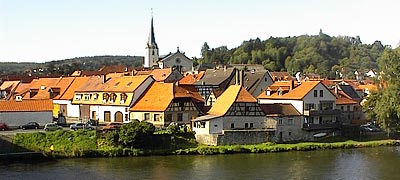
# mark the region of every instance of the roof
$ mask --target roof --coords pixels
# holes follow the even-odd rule
[[[222,116],[218,115],[215,115],[207,114],[209,115],[200,116],[190,121],[196,122],[194,121],[205,121],[220,117]]]
[[[203,78],[193,84],[198,85],[203,85],[204,82],[204,85],[219,85],[221,84],[232,76],[234,71],[234,68],[220,68],[218,69],[208,69],[206,70],[204,75]]]
[[[274,93],[269,96],[267,96],[265,92],[261,93],[258,97],[258,98],[273,99],[291,99],[300,100],[304,98],[307,94],[319,84],[320,84],[320,81],[303,81],[302,83],[293,89],[282,95],[278,95],[278,92]],[[274,82],[273,86],[275,84]]]
[[[342,97],[337,97],[336,104],[339,105],[354,104],[358,104],[358,102],[350,99],[344,96],[340,96]]]
[[[20,82],[21,81],[5,81],[1,84],[0,89],[1,90],[5,90],[9,89],[10,90],[15,89]]]
[[[293,105],[289,104],[261,104],[260,106],[267,116],[297,116],[301,115],[301,113],[297,111],[295,107]]]
[[[77,90],[77,89],[88,81],[89,77],[75,77],[75,78],[71,84],[64,93],[58,98],[60,99],[69,100],[73,99],[75,90]]]
[[[180,80],[179,82],[180,84],[189,85],[193,84],[201,79],[204,75],[205,71],[201,71],[197,74],[191,74],[187,75]]]
[[[359,85],[358,88],[362,90],[377,91],[378,89],[378,87],[376,85],[372,84],[367,84],[365,85]]]
[[[166,68],[164,69],[154,69],[150,74],[155,80],[161,82],[159,81],[163,81],[168,78],[171,73],[173,72],[171,68]]]
[[[54,99],[58,99],[64,92],[67,89],[74,79],[74,77],[60,77],[56,78],[40,78],[35,81],[32,81],[25,91],[30,90],[34,90],[38,93],[32,97],[26,96],[23,97],[23,99],[50,99],[50,95],[49,90],[52,89],[58,89],[60,90],[56,90],[60,93],[56,96],[52,98]],[[22,93],[24,92],[19,92]]]
[[[191,98],[196,101],[204,102],[204,100],[199,93],[191,91],[187,89],[177,86],[173,83],[154,82],[148,89],[144,94],[142,98],[129,110],[134,111],[165,111],[168,107],[172,100],[178,98]]]
[[[17,101],[13,100],[7,101],[0,101],[0,112],[33,112],[48,111],[52,111],[53,109],[53,104],[52,100],[47,99],[45,100],[27,100]]]
[[[173,93],[173,83],[154,82],[148,89],[140,100],[138,100],[136,104],[129,109],[132,111],[159,111],[157,112],[165,111],[170,103],[173,99],[174,98]]]
[[[232,105],[233,103],[238,102],[257,102],[257,100],[244,88],[240,85],[231,85],[226,89],[224,93],[221,94],[217,99],[215,103],[209,111],[208,113],[214,115],[225,115],[226,113]]]
[[[295,80],[295,78],[294,78],[287,72],[270,72],[271,76],[273,80],[273,81],[277,81],[286,80],[286,81],[291,80]]]
[[[262,81],[264,81],[263,77],[269,72],[265,70],[262,71],[249,71],[244,73],[243,81],[244,85],[249,92],[252,93],[256,89],[258,84]]]
[[[351,98],[354,99],[358,99],[360,98],[354,88],[350,85],[339,85],[340,89]]]

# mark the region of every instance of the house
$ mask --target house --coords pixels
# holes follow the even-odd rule
[[[336,110],[336,96],[323,84],[319,81],[304,81],[296,83],[293,81],[288,81],[285,83],[289,85],[279,87],[276,91],[272,91],[270,87],[263,93],[258,96],[258,100],[260,104],[274,104],[278,103],[285,104],[292,104],[300,114],[304,116],[303,129],[311,131],[326,129],[336,130],[340,127],[341,123],[338,118],[340,115],[340,110]],[[270,86],[272,87],[276,87],[275,83]]]
[[[337,97],[336,104],[336,109],[341,110],[341,115],[340,120],[341,118],[342,125],[359,124],[359,125],[365,123],[365,116],[360,105],[361,99],[355,89],[350,85],[341,84],[337,84],[332,91],[335,96]]]
[[[185,76],[180,80],[179,79],[179,84],[182,85],[192,85],[196,82],[203,78],[205,71],[200,71],[199,73],[195,74],[188,74]]]
[[[271,141],[276,142],[302,141],[314,140],[313,134],[316,132],[311,132],[303,130],[303,117],[300,112],[297,111],[292,104],[264,104],[260,106],[266,114],[266,118],[265,123],[267,129],[271,129],[275,131],[274,136],[271,137]]]
[[[185,53],[180,52],[178,47],[177,51],[174,53],[170,53],[167,55],[163,56],[162,55],[158,61],[158,64],[159,68],[163,69],[166,68],[176,68],[178,71],[179,72],[183,74],[186,72],[192,71],[193,67],[193,61],[186,56]]]
[[[217,99],[215,103],[208,112],[208,114],[192,120],[192,128],[195,133],[196,140],[200,143],[212,145],[231,144],[249,144],[267,142],[267,132],[264,125],[265,115],[264,113],[258,104],[256,99],[241,85],[230,85]]]
[[[202,97],[206,100],[205,105],[206,106],[212,106],[215,102],[215,101],[219,94],[225,90],[230,84],[230,83],[235,75],[236,69],[232,68],[226,68],[226,66],[223,68],[211,69],[207,69],[204,74],[202,78],[191,85],[195,87]]]
[[[12,127],[17,127],[33,121],[39,123],[40,125],[44,125],[47,123],[51,123],[53,120],[52,114],[53,106],[52,100],[48,99],[42,100],[23,100],[19,99],[21,100],[16,100],[0,101],[0,122],[3,122]]]
[[[371,69],[365,74],[368,76],[372,78],[374,78],[378,75],[377,74],[373,69]]]
[[[176,82],[183,78],[183,76],[177,69],[171,68],[166,68],[164,69],[155,69],[150,72],[150,75],[153,76],[154,79],[159,82],[171,83]]]
[[[72,82],[66,89],[63,94],[54,98],[53,100],[54,108],[54,112],[53,116],[56,118],[60,118],[58,117],[60,116],[64,117],[67,123],[77,122],[79,119],[79,105],[77,104],[72,104],[72,101],[74,97],[74,93],[78,88],[86,83],[89,79],[89,77],[74,77]]]
[[[1,84],[0,89],[0,100],[9,100],[13,98],[13,95],[18,86],[21,82],[19,81],[5,81]]]
[[[41,78],[33,80],[27,88],[18,94],[16,95],[22,97],[22,99],[53,99],[58,97],[62,94],[64,93],[64,92],[74,79],[73,77],[58,77],[56,78]]]
[[[246,89],[250,93],[256,98],[259,94],[265,90],[265,88],[269,86],[274,83],[274,82],[268,70],[258,70],[260,71],[255,70],[251,70],[249,71],[244,72],[243,79],[242,78],[243,85]]]
[[[146,121],[151,123],[157,127],[163,127],[167,126],[172,122],[179,124],[190,124],[190,120],[195,118],[201,114],[202,114],[201,108],[198,107],[197,103],[204,104],[204,99],[196,92],[189,91],[172,83],[154,82],[144,94],[142,98],[135,103],[130,109],[130,119],[136,119],[140,121]]]
[[[109,79],[105,76],[98,77],[94,76],[89,78],[87,82],[75,90],[72,104],[79,105],[79,119],[82,121],[87,121],[91,119],[97,120],[101,123],[106,122],[129,122],[129,109],[143,94],[147,89],[155,80],[150,76],[129,76],[117,77]]]

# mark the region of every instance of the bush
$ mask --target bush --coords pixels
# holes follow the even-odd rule
[[[125,147],[142,147],[146,145],[148,143],[147,140],[150,139],[155,130],[155,126],[150,123],[143,121],[140,122],[136,120],[124,125],[121,128],[119,132],[119,142]]]

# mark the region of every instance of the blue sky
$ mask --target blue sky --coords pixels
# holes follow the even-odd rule
[[[103,55],[130,55],[145,56],[145,47],[150,29],[151,7],[153,12],[156,40],[162,54],[176,51],[177,46],[189,57],[200,56],[200,48],[206,41],[211,48],[225,45],[231,48],[239,46],[243,41],[259,37],[263,40],[273,37],[298,36],[303,34],[316,35],[321,28],[324,33],[333,36],[345,35],[350,36],[360,36],[363,43],[370,44],[379,39],[385,45],[396,47],[400,40],[400,26],[397,12],[400,5],[400,1],[392,0],[292,0],[234,0],[195,0],[191,1],[183,0],[152,0],[146,1],[124,0],[0,0],[0,62],[40,62],[77,57]]]

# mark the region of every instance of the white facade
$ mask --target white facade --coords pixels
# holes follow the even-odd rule
[[[123,122],[129,122],[129,118],[125,118],[128,117],[129,117],[128,107],[118,106],[104,106],[96,105],[92,105],[90,106],[91,118],[94,119],[93,114],[95,111],[97,119],[96,117],[96,120],[99,120],[99,122],[105,122],[105,112],[110,112],[110,122],[114,122],[116,121],[115,116],[117,112],[119,112],[123,114]]]
[[[162,69],[169,67],[175,67],[180,72],[185,72],[192,71],[193,63],[192,61],[183,54],[178,51],[179,52],[177,52],[166,57],[158,62],[159,67]]]
[[[265,117],[263,116],[221,116],[223,117],[219,117],[207,120],[195,121],[193,126],[193,130],[194,132],[195,130],[196,134],[218,134],[222,133],[223,130],[246,129],[262,129],[265,127],[264,122]]]
[[[53,100],[53,104],[66,105],[67,105],[67,117],[78,118],[79,118],[79,105],[72,104],[70,100]]]

